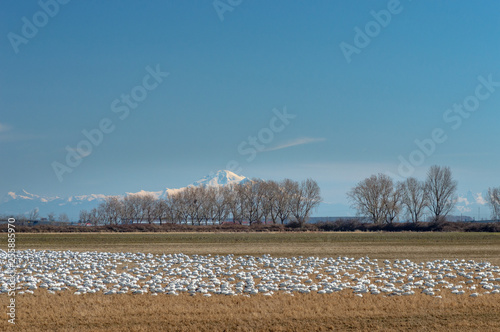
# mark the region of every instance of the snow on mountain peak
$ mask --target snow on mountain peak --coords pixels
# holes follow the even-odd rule
[[[144,196],[148,195],[152,195],[157,199],[161,197],[165,193],[162,191],[149,191],[141,190],[141,191],[133,193],[127,192],[125,193],[128,195]]]
[[[220,170],[215,173],[211,173],[203,178],[193,183],[192,186],[209,186],[211,187],[222,186],[230,184],[235,184],[245,182],[249,180],[246,177],[238,175],[230,171],[226,170]]]
[[[95,207],[109,196],[101,194],[78,195],[61,198],[57,196],[52,197],[48,196],[42,196],[30,193],[25,190],[8,192],[3,198],[0,198],[0,202],[3,213],[14,214],[27,213],[37,207],[41,216],[48,214],[50,212],[68,214],[72,220],[78,220],[78,214],[83,209],[89,210]],[[247,182],[249,179],[227,170],[221,170],[215,173],[212,173],[188,186],[207,186],[214,187]],[[172,189],[167,188],[160,191],[147,191],[143,190],[133,193],[127,192],[123,197],[126,195],[144,195],[151,194],[157,198],[165,198],[169,195],[173,195],[182,191],[187,187]]]
[[[91,194],[89,195],[83,195],[75,196],[71,196],[66,200],[69,202],[85,202],[98,201],[102,200],[108,196],[101,194]]]

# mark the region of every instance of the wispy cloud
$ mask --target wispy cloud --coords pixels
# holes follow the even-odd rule
[[[283,149],[295,146],[320,142],[327,140],[325,138],[321,138],[301,137],[303,138],[298,138],[279,145],[265,149],[264,151],[274,151]]]

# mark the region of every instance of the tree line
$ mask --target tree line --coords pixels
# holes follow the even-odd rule
[[[300,182],[287,179],[279,182],[254,179],[243,183],[217,187],[191,186],[168,195],[164,198],[158,198],[151,194],[129,194],[124,197],[118,196],[109,196],[97,207],[89,211],[85,210],[80,211],[80,222],[89,223],[93,225],[109,225],[143,223],[172,223],[198,225],[205,224],[219,224],[230,220],[238,224],[268,222],[275,224],[293,220],[302,225],[307,221],[312,211],[317,208],[321,200],[320,189],[316,181],[310,179]],[[410,177],[398,183],[385,174],[372,175],[360,182],[347,193],[347,197],[360,216],[365,217],[376,224],[391,224],[395,221],[406,220],[416,223],[423,220],[427,213],[431,215],[430,220],[435,221],[445,220],[456,204],[457,181],[453,178],[451,168],[434,165],[428,171],[425,180]],[[488,191],[486,200],[491,209],[491,218],[500,222],[500,187],[490,187]],[[25,215],[18,215],[18,220],[39,220],[38,209],[32,209],[27,219]],[[56,217],[54,213],[48,213],[48,221],[55,221]],[[69,221],[67,215],[63,213],[59,217],[59,221]]]
[[[109,196],[97,207],[89,211],[84,210],[80,211],[80,221],[94,225],[103,224],[113,225],[139,223],[175,223],[196,225],[209,224],[220,224],[229,220],[241,224],[245,222],[252,224],[263,222],[282,223],[292,219],[303,225],[308,219],[312,211],[317,208],[321,200],[320,189],[316,181],[310,179],[300,182],[287,179],[280,182],[257,180],[251,180],[244,183],[216,187],[200,186],[191,186],[168,195],[164,198],[157,198],[151,194],[129,194],[124,197],[116,196]]]
[[[359,183],[347,193],[347,197],[359,214],[368,218],[376,224],[392,223],[402,217],[414,223],[421,221],[426,212],[430,212],[432,221],[440,221],[445,220],[447,215],[453,210],[457,201],[456,193],[457,187],[457,181],[453,179],[452,173],[449,167],[443,167],[435,165],[428,170],[426,179],[422,181],[412,177],[400,182],[395,182],[388,176],[384,174],[372,175]],[[489,188],[487,201],[492,211],[492,219],[500,220],[500,187],[496,188]]]
[[[66,223],[70,221],[69,217],[66,213],[62,213],[58,216],[53,212],[48,213],[47,218],[41,218],[38,208],[34,208],[27,213],[28,214],[21,213],[17,215],[10,214],[4,214],[0,215],[0,220],[6,220],[9,218],[15,218],[17,222],[24,223],[30,221],[30,222],[37,221],[43,221],[44,219],[48,222],[59,222]]]

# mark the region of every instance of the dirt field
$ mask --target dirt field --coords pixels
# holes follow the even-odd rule
[[[294,296],[280,294],[269,297],[259,295],[251,297],[235,296],[192,297],[188,296],[112,295],[90,294],[78,296],[67,293],[51,295],[39,289],[34,295],[17,296],[15,330],[24,331],[299,331],[344,330],[389,331],[500,331],[500,298],[496,295],[473,298],[466,296],[447,296],[440,299],[419,294],[407,297],[385,297],[381,295],[359,298],[347,291],[331,294],[298,294]],[[500,234],[496,233],[268,233],[241,233],[215,234],[195,233],[163,234],[153,233],[119,234],[17,234],[17,249],[94,250],[163,253],[256,255],[269,254],[276,256],[345,256],[358,258],[364,256],[381,259],[410,259],[418,262],[439,259],[472,259],[478,261],[488,261],[500,266]],[[4,319],[0,321],[0,331],[11,329],[4,315]],[[8,297],[2,294],[0,301],[2,307],[6,308]]]

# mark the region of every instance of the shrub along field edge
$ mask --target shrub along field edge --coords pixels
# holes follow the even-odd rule
[[[448,222],[444,221],[432,222],[404,223],[377,224],[371,223],[363,223],[356,219],[346,219],[333,222],[321,222],[301,225],[294,222],[283,225],[281,224],[267,224],[257,223],[250,225],[246,225],[227,223],[216,225],[154,224],[103,225],[99,226],[61,225],[56,225],[18,226],[15,232],[24,233],[70,233],[107,232],[351,232],[355,231],[370,232],[486,232],[500,232],[500,222],[479,223],[461,222]],[[6,232],[6,228],[2,228],[2,232]]]

